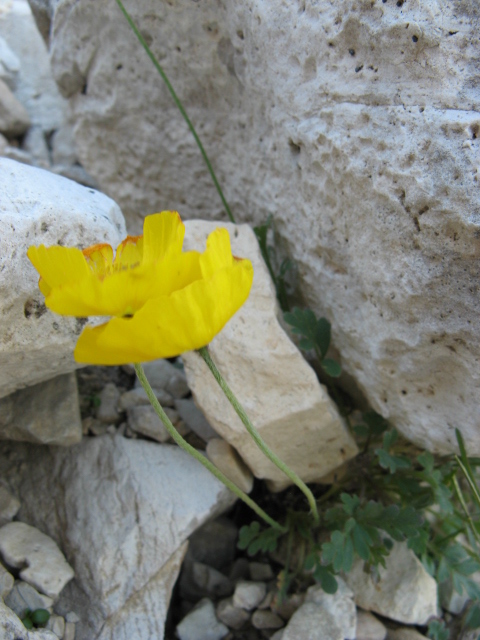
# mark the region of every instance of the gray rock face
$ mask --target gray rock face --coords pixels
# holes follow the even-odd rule
[[[56,316],[45,308],[43,296],[38,289],[38,275],[25,254],[29,246],[35,244],[75,246],[82,248],[103,241],[116,246],[126,235],[123,217],[117,205],[102,194],[45,171],[0,158],[0,308],[2,315],[0,334],[0,398],[22,388],[74,370],[77,366],[73,358],[73,350],[84,323],[79,319]]]
[[[191,533],[203,522],[232,504],[233,496],[205,469],[176,447],[117,437],[105,436],[85,439],[81,444],[67,448],[42,448],[40,456],[38,447],[9,442],[0,445],[0,466],[22,501],[20,519],[38,527],[56,540],[75,570],[76,577],[62,592],[59,611],[77,610],[81,619],[77,626],[76,640],[121,640],[134,637],[139,640],[161,637],[171,588],[176,578],[185,549],[178,551]],[[171,559],[170,569],[163,571]]]
[[[82,428],[79,409],[77,385],[74,373],[63,375],[18,391],[6,397],[0,399],[0,439],[7,439],[37,443],[68,446],[79,442],[82,436]]]
[[[209,345],[210,353],[220,371],[244,408],[261,436],[277,455],[305,481],[315,481],[356,455],[357,447],[326,390],[318,381],[315,373],[286,333],[279,322],[279,310],[272,282],[262,258],[254,232],[246,225],[241,226],[225,225],[229,231],[233,255],[250,258],[254,268],[254,280],[248,300]],[[238,453],[256,477],[267,479],[274,490],[280,490],[291,484],[286,475],[270,462],[253,441],[201,357],[196,351],[182,354],[188,381],[196,401],[213,427]],[[215,228],[216,224],[202,221],[187,221],[185,247],[189,249],[204,250],[207,235]]]
[[[476,2],[443,3],[438,0],[353,4],[346,0],[305,3],[265,3],[260,0],[226,1],[219,10],[217,0],[181,0],[173,6],[148,0],[129,8],[175,86],[211,155],[237,219],[263,221],[272,212],[286,252],[297,262],[305,302],[332,321],[334,343],[341,353],[343,368],[352,375],[373,406],[418,444],[442,453],[455,448],[454,427],[461,427],[471,453],[480,453],[477,407],[479,363],[477,272],[480,94],[477,80],[479,6]],[[161,82],[114,3],[58,0],[56,5],[50,46],[54,75],[64,95],[71,97],[79,155],[85,167],[125,209],[133,232],[140,229],[139,211],[149,211],[152,202],[165,202],[187,217],[221,217],[223,211],[194,143]]]

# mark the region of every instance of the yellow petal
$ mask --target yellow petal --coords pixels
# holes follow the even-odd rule
[[[183,241],[185,232],[185,228],[178,213],[174,211],[165,211],[160,213],[147,216],[144,221],[144,235],[143,256],[144,262],[152,262],[164,258],[167,252],[180,253],[182,249]]]
[[[201,256],[200,261],[203,278],[209,278],[217,271],[223,268],[230,267],[233,262],[233,257],[231,251],[230,239],[228,231],[224,228],[217,228],[207,237],[206,250]]]
[[[112,365],[147,361],[159,358],[172,357],[193,349],[197,349],[209,343],[247,299],[253,279],[253,269],[249,260],[234,261],[232,267],[219,270],[209,279],[196,281],[183,289],[175,291],[171,295],[149,300],[142,309],[131,318],[115,318],[100,327],[93,328],[87,327],[79,338],[75,352],[75,360],[83,363]]]
[[[175,289],[180,289],[201,278],[198,252],[191,251],[178,254],[169,254],[164,260],[153,263],[143,263],[138,267],[114,271],[101,279],[91,273],[88,278],[52,290],[46,301],[47,306],[56,313],[81,317],[93,315],[100,316],[116,316],[121,317],[134,314],[142,308],[148,300],[172,293]]]
[[[117,248],[114,263],[114,267],[119,269],[126,268],[132,268],[141,264],[143,259],[143,236],[128,236]]]
[[[83,250],[82,251],[86,261],[92,271],[99,277],[103,277],[112,269],[113,255],[113,249],[109,244],[103,243],[91,246]]]
[[[90,270],[82,251],[76,248],[70,248],[58,246],[46,247],[42,245],[38,247],[33,246],[28,249],[27,255],[33,265],[40,275],[45,288],[53,288],[77,281],[89,275]]]

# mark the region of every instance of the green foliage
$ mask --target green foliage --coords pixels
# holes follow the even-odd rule
[[[306,556],[304,567],[305,570],[313,573],[314,580],[319,583],[324,591],[329,594],[335,594],[338,588],[338,583],[333,573],[333,568],[330,566],[325,566],[322,564],[320,554],[317,548],[315,548]]]
[[[36,627],[44,627],[50,619],[50,613],[45,609],[40,608],[32,611],[28,609],[25,611],[21,620],[25,627],[30,630]]]
[[[268,528],[262,531],[259,522],[255,521],[248,525],[241,527],[239,534],[238,549],[247,550],[247,553],[252,556],[261,551],[265,553],[268,552],[273,552],[277,548],[278,540],[281,535],[279,531],[273,528]]]
[[[375,452],[377,454],[379,463],[382,468],[387,469],[393,474],[399,469],[408,469],[411,465],[409,459],[404,456],[395,455],[391,453],[394,445],[398,438],[398,432],[394,429],[393,429],[384,433],[383,442],[383,448],[376,449]]]
[[[311,309],[302,309],[295,307],[292,311],[284,314],[284,319],[291,327],[292,333],[301,336],[298,345],[302,350],[307,351],[314,350],[324,371],[331,377],[339,377],[341,373],[341,367],[339,363],[332,359],[325,357],[329,348],[331,339],[331,326],[327,319],[323,318],[317,318]]]
[[[480,629],[480,602],[477,601],[472,603],[467,612],[464,621],[465,626],[470,629]]]
[[[433,640],[448,640],[450,636],[449,630],[445,628],[445,622],[437,620],[434,620],[429,623],[428,627],[427,636]]]

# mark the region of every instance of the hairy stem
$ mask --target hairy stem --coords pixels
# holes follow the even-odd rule
[[[315,499],[311,491],[296,473],[287,466],[268,446],[263,440],[251,422],[245,411],[219,371],[212,359],[206,346],[198,350],[222,390],[254,441],[267,458],[273,462],[305,495],[309,503],[315,523],[319,524],[319,516]]]
[[[172,438],[177,444],[205,467],[230,490],[239,498],[245,502],[248,506],[272,527],[282,532],[286,532],[287,529],[274,520],[262,509],[246,494],[242,491],[232,482],[216,467],[204,456],[188,443],[185,440],[178,432],[173,425],[157,399],[147,379],[141,364],[137,363],[134,366],[139,380],[147,395],[149,400],[158,416]]]

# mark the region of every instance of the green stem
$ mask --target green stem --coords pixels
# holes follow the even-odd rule
[[[257,445],[265,455],[269,459],[302,491],[308,500],[315,523],[319,524],[319,516],[314,496],[310,490],[297,474],[286,465],[268,446],[263,440],[251,422],[248,416],[214,363],[206,346],[198,350],[219,385],[227,398],[249,433]]]
[[[216,467],[211,462],[188,443],[184,439],[178,432],[173,425],[157,399],[145,375],[142,365],[137,362],[134,366],[139,380],[147,395],[149,400],[158,416],[172,438],[177,444],[205,467],[231,491],[272,527],[284,533],[288,530],[274,520],[253,501],[248,495],[243,492],[232,482]]]
[[[156,59],[135,23],[125,8],[121,0],[116,0],[119,7],[138,40],[153,63],[156,69],[159,73],[192,134],[204,160],[228,216],[231,222],[235,223],[235,220],[221,188],[207,154],[199,137],[195,129],[173,87],[163,69]]]

